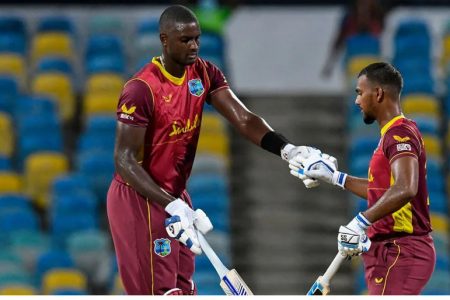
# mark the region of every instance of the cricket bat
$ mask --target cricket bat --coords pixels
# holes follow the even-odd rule
[[[346,258],[339,253],[337,253],[337,254],[327,269],[325,273],[321,276],[320,275],[314,284],[313,284],[307,294],[308,296],[315,295],[326,295],[330,292],[330,288],[329,285],[332,278],[334,276],[341,264],[345,259]]]
[[[218,274],[221,280],[220,285],[224,291],[226,295],[253,295],[252,291],[251,291],[247,285],[240,276],[235,269],[230,270],[226,268],[217,255],[211,247],[207,241],[201,233],[197,231],[199,242],[202,249],[208,258]]]

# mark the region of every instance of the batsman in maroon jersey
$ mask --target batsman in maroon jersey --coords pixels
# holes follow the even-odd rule
[[[307,157],[313,153],[321,153],[316,149],[304,146],[295,146],[280,134],[272,130],[264,120],[247,109],[233,93],[221,71],[211,63],[198,57],[201,32],[196,16],[184,6],[176,5],[168,8],[162,13],[159,23],[162,55],[154,58],[125,84],[117,109],[118,121],[114,156],[116,172],[107,195],[107,211],[121,278],[127,294],[173,295],[196,294],[196,289],[192,277],[194,270],[194,256],[201,253],[195,229],[205,234],[212,229],[212,225],[205,213],[199,209],[194,211],[191,200],[186,190],[186,183],[189,177],[195,156],[201,124],[203,104],[208,102],[235,127],[241,135],[266,150],[278,155],[286,161],[296,155]],[[318,182],[305,177],[304,184],[311,187]]]
[[[370,295],[416,295],[420,293],[433,273],[436,257],[433,241],[430,235],[431,230],[426,175],[426,155],[423,140],[415,122],[405,118],[400,109],[400,95],[403,84],[402,76],[392,65],[385,63],[375,63],[364,68],[358,76],[356,105],[361,108],[365,123],[369,124],[377,121],[381,131],[381,138],[371,160],[367,179],[353,177],[338,171],[327,160],[319,156],[306,159],[294,159],[290,161],[293,175],[301,174],[328,182],[349,190],[355,194],[368,200],[368,210],[359,213],[349,224],[339,227],[338,240],[338,249],[345,256],[363,255],[366,281]]]

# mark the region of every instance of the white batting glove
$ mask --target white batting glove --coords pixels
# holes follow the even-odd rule
[[[321,150],[312,147],[306,146],[296,146],[292,144],[286,144],[281,150],[281,158],[286,161],[288,162],[295,157],[299,155],[304,159],[306,159],[312,155],[313,154],[321,154]]]
[[[301,157],[297,156],[289,161],[290,165],[289,166],[291,170],[290,173],[304,181],[304,177],[318,179],[327,183],[340,186],[342,188],[344,188],[345,182],[348,174],[341,172],[337,171],[337,160],[333,157],[327,154],[323,153],[320,155],[315,154],[306,159],[302,159]]]
[[[213,226],[210,220],[202,209],[196,209],[194,213],[194,224],[195,228],[201,232],[202,234],[206,234],[212,230]]]
[[[367,228],[372,224],[364,217],[363,213],[359,213],[352,221],[345,226],[340,226],[339,231],[337,238],[338,242],[338,250],[342,256],[349,257],[356,256],[368,251],[370,249],[371,243],[370,239],[367,237],[366,232]]]
[[[202,251],[194,229],[194,221],[196,218],[196,213],[182,200],[178,198],[170,203],[166,206],[165,211],[172,216],[165,220],[165,224],[166,230],[169,236],[179,241],[188,247],[194,254],[200,255]]]

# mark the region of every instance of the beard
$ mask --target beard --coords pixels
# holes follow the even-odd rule
[[[365,113],[363,113],[363,119],[364,123],[369,125],[370,124],[374,123],[374,122],[376,119],[372,116]]]

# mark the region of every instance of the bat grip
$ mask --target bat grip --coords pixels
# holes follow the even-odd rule
[[[224,265],[221,261],[220,259],[211,247],[201,232],[197,231],[197,235],[199,240],[200,245],[203,251],[210,261],[213,266],[220,277],[222,279],[229,271]]]
[[[334,276],[338,269],[340,265],[345,259],[344,255],[343,257],[339,252],[337,254],[329,266],[326,271],[322,276],[322,282],[327,285],[328,285],[332,277]]]

